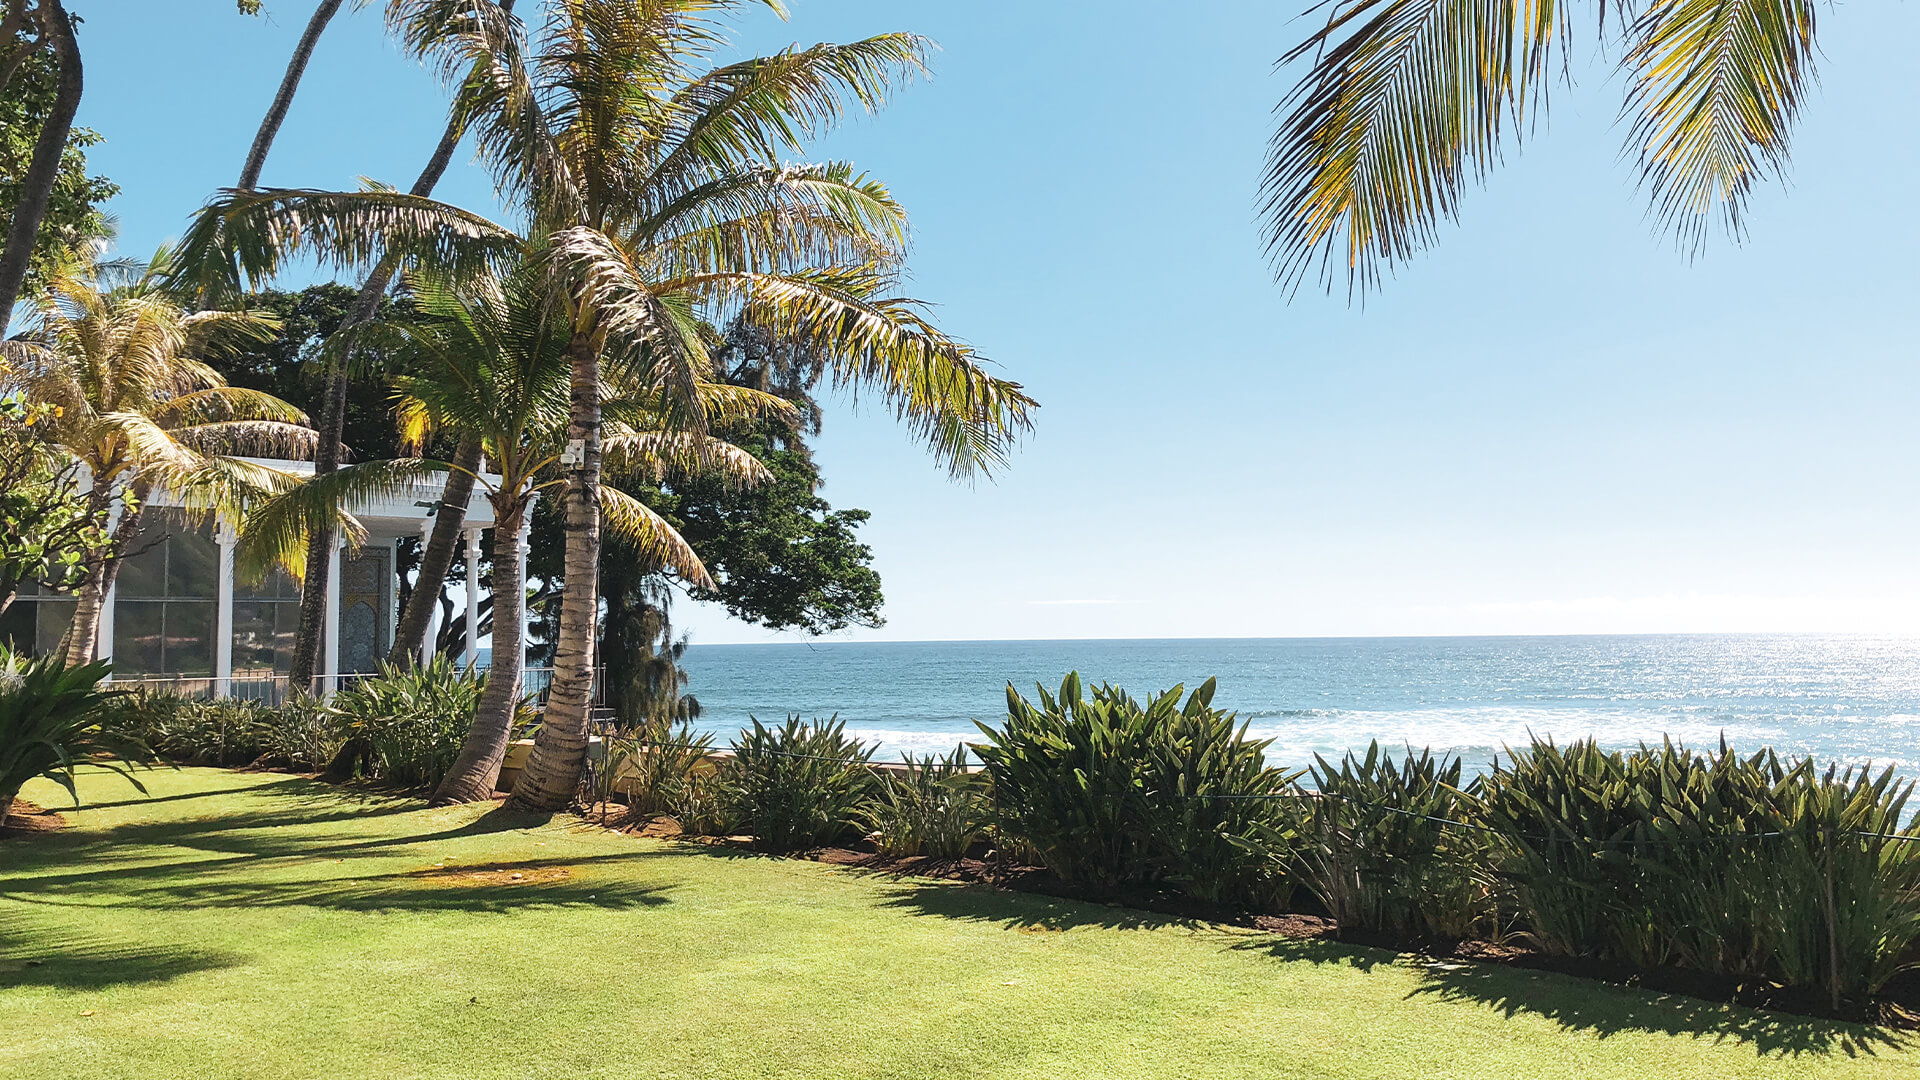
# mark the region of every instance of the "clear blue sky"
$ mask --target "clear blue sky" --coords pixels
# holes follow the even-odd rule
[[[1582,85],[1556,93],[1550,126],[1466,202],[1463,223],[1363,305],[1308,289],[1290,303],[1270,282],[1253,211],[1271,107],[1291,83],[1270,64],[1303,33],[1294,2],[973,4],[799,0],[791,23],[754,14],[740,39],[754,49],[907,28],[939,42],[936,76],[822,148],[886,179],[915,215],[914,292],[1043,401],[1038,430],[999,483],[954,487],[878,413],[835,412],[819,449],[834,503],[868,508],[890,624],[866,636],[904,639],[1795,630],[1920,632],[1920,514],[1913,503],[1920,453],[1915,190],[1920,140],[1910,69],[1920,5],[1877,3],[1822,8],[1822,79],[1797,136],[1791,182],[1760,193],[1743,246],[1720,240],[1691,265],[1651,232],[1619,152],[1618,83],[1586,48],[1574,57]],[[230,0],[76,0],[89,67],[82,121],[107,137],[91,161],[119,183],[123,247],[139,254],[172,235],[213,188],[230,183],[311,3],[268,0],[268,19],[238,17]],[[440,130],[443,96],[381,37],[376,10],[343,17],[319,52],[264,176],[267,184],[337,187],[364,175],[406,186]],[[759,640],[767,634],[683,604],[679,616],[701,642]],[[467,165],[440,190],[470,207],[494,206],[487,180]]]

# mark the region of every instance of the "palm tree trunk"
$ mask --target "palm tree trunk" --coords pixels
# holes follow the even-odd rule
[[[70,668],[91,662],[96,654],[100,621],[108,594],[112,589],[125,552],[138,536],[143,508],[124,515],[114,529],[109,542],[110,555],[102,561],[81,588],[74,615],[66,637],[64,666]]]
[[[387,662],[394,665],[406,665],[416,660],[424,643],[433,612],[455,555],[474,486],[473,472],[479,468],[482,454],[478,440],[465,439],[457,447],[436,516],[434,528],[423,552],[418,578],[398,621]]]
[[[0,251],[0,336],[4,336],[6,326],[24,283],[37,237],[59,172],[61,160],[84,89],[83,66],[71,20],[60,0],[42,0],[42,21],[51,40],[58,68],[56,93],[51,112],[39,133],[12,217],[4,249]]]
[[[598,341],[576,328],[568,347],[572,381],[571,418],[566,437],[582,451],[565,487],[563,589],[554,661],[554,677],[542,724],[527,765],[515,787],[510,803],[522,809],[553,810],[565,808],[576,796],[587,753],[595,655],[600,544],[601,405]]]
[[[492,660],[485,689],[476,707],[474,722],[460,752],[431,799],[434,805],[485,800],[492,797],[522,694],[521,642],[521,610],[525,595],[518,550],[520,527],[526,511],[525,496],[502,496],[495,501],[496,517],[493,542],[494,568],[494,630]]]
[[[343,0],[321,0],[313,14],[289,61],[279,87],[257,132],[236,186],[242,190],[251,190],[256,187],[270,148],[288,112],[301,80],[319,39],[340,7]]]
[[[310,530],[306,577],[303,581],[300,614],[290,674],[290,686],[312,686],[323,626],[330,567],[326,555],[335,537],[331,524]],[[315,455],[314,476],[336,472],[339,465],[338,447],[343,436],[348,379],[343,348],[334,362],[319,421],[320,442]],[[355,327],[372,319],[396,269],[390,260],[384,260],[366,279],[352,309],[336,333],[350,334]],[[414,196],[429,196],[446,170],[463,132],[461,118],[455,109],[432,156],[410,190]]]

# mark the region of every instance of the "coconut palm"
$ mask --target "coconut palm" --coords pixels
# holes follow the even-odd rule
[[[1027,423],[1033,403],[1016,384],[994,376],[970,349],[933,326],[918,303],[896,294],[906,241],[905,214],[882,185],[841,164],[782,164],[853,108],[877,108],[896,86],[923,70],[924,41],[896,33],[844,45],[822,44],[706,69],[725,35],[717,18],[743,6],[733,0],[548,0],[544,25],[525,53],[500,54],[495,82],[467,88],[470,128],[501,189],[518,195],[534,232],[550,237],[547,261],[566,308],[572,405],[567,440],[565,583],[555,650],[555,679],[536,747],[515,796],[522,804],[552,808],[572,799],[585,758],[597,615],[603,368],[623,374],[605,381],[658,387],[658,414],[669,431],[703,433],[713,327],[743,317],[825,356],[827,382],[877,393],[958,477],[992,472]],[[312,251],[344,264],[387,257],[447,259],[465,268],[498,255],[499,235],[445,204],[383,192],[225,192],[208,205],[188,235],[194,262],[249,275],[271,274],[288,253]]]
[[[58,74],[55,100],[38,136],[14,206],[11,210],[8,231],[0,248],[0,335],[4,335],[28,273],[39,231],[58,178],[68,139],[84,90],[83,60],[74,30],[75,21],[59,0],[43,0],[32,14],[14,4],[8,12],[7,43],[11,47],[30,19],[37,16],[39,34],[50,44]]]
[[[519,556],[521,530],[536,498],[566,483],[557,465],[564,450],[569,407],[568,322],[544,266],[521,267],[501,280],[472,282],[460,288],[430,277],[411,281],[414,314],[395,324],[397,360],[407,373],[394,381],[403,438],[416,447],[439,433],[479,446],[488,470],[467,473],[493,507],[493,663],[472,732],[435,795],[436,802],[466,801],[492,794],[521,694],[521,608],[525,595]],[[669,472],[715,474],[735,483],[754,484],[767,475],[753,455],[717,439],[667,430],[655,407],[658,387],[608,384],[599,393],[609,420],[608,443],[615,468],[642,473],[656,482]],[[407,461],[358,464],[284,494],[248,516],[240,548],[253,567],[299,550],[300,533],[312,520],[333,518],[342,502],[409,481],[426,462]],[[665,565],[689,581],[710,582],[704,565],[675,529],[646,506],[614,488],[601,491],[611,534],[651,565]],[[755,391],[717,384],[698,388],[704,406],[712,415],[735,418],[784,411],[784,402]]]
[[[1266,240],[1279,278],[1292,287],[1317,266],[1331,280],[1344,272],[1351,290],[1377,286],[1380,273],[1432,243],[1439,220],[1456,216],[1464,187],[1498,160],[1510,131],[1518,138],[1544,110],[1548,80],[1579,41],[1576,5],[1502,0],[1327,0],[1325,25],[1285,55],[1281,63],[1308,62],[1310,68],[1280,108],[1285,116],[1271,144],[1262,191]],[[1790,131],[1814,74],[1816,0],[1590,0],[1601,45],[1618,55],[1631,121],[1624,154],[1638,164],[1655,219],[1686,249],[1697,249],[1715,216],[1737,237],[1754,183],[1780,174],[1786,163]]]
[[[270,148],[288,111],[318,41],[341,6],[343,0],[320,0],[295,47],[280,83],[251,145],[236,187],[245,190],[256,186]]]
[[[8,342],[0,368],[0,389],[55,408],[56,417],[46,429],[47,439],[85,466],[90,510],[107,530],[110,550],[96,554],[79,595],[64,654],[70,666],[84,664],[93,657],[102,607],[130,542],[137,536],[150,494],[162,489],[183,506],[235,519],[246,502],[286,488],[290,475],[231,456],[252,453],[292,456],[311,453],[315,437],[300,410],[266,393],[231,386],[201,358],[229,343],[260,338],[273,326],[270,316],[255,312],[187,311],[159,286],[168,261],[164,252],[132,279],[118,282],[116,268],[97,263],[91,247],[76,249],[52,273],[28,334]]]

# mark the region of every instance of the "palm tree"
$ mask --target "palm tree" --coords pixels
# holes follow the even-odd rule
[[[150,493],[162,489],[184,505],[235,519],[246,502],[286,488],[290,475],[228,455],[250,453],[290,455],[311,453],[315,436],[298,409],[268,394],[231,386],[200,357],[231,342],[261,337],[273,324],[269,316],[255,312],[187,311],[159,286],[168,261],[164,252],[131,281],[119,282],[116,267],[99,265],[91,247],[76,249],[52,272],[30,333],[9,343],[0,374],[4,390],[55,408],[56,418],[47,428],[47,440],[85,465],[91,514],[107,529],[109,550],[98,554],[80,591],[64,654],[70,667],[89,662],[93,656],[103,602],[117,575],[123,554],[138,533]]]
[[[1326,24],[1285,55],[1281,63],[1309,62],[1310,68],[1280,108],[1286,114],[1270,145],[1262,194],[1267,246],[1281,282],[1293,288],[1317,265],[1329,280],[1344,271],[1350,290],[1376,287],[1381,273],[1432,243],[1440,219],[1456,217],[1464,187],[1499,159],[1510,126],[1517,139],[1544,109],[1556,44],[1569,55],[1577,41],[1574,5],[1500,0],[1329,0]],[[1625,112],[1632,116],[1625,154],[1638,163],[1655,218],[1686,250],[1697,250],[1716,215],[1736,237],[1754,184],[1783,172],[1792,125],[1814,73],[1816,0],[1592,0],[1601,44],[1617,53],[1626,84]]]
[[[469,283],[463,288],[426,277],[410,281],[416,315],[396,325],[404,374],[394,381],[403,436],[416,447],[438,432],[478,445],[491,472],[468,472],[493,507],[493,664],[471,733],[435,795],[436,802],[468,801],[491,796],[521,694],[521,607],[525,596],[517,545],[534,500],[566,482],[555,467],[565,449],[569,394],[566,315],[543,266],[521,267],[500,280]],[[753,484],[767,475],[755,457],[720,440],[666,430],[653,406],[659,388],[644,386],[601,387],[616,465],[657,479],[668,470],[717,474],[734,483]],[[417,474],[422,462],[351,465],[271,501],[248,516],[241,547],[253,566],[297,549],[306,523],[334,515],[342,502]],[[601,492],[613,534],[649,564],[666,566],[693,582],[711,582],[699,558],[671,526],[639,501],[609,487]],[[709,412],[725,417],[760,416],[785,409],[779,399],[731,386],[702,386],[698,389]]]
[[[83,64],[72,20],[60,0],[41,0],[37,14],[41,32],[50,41],[58,73],[54,103],[37,139],[12,212],[8,232],[0,251],[0,337],[4,335],[26,279],[40,227],[58,177],[67,142],[84,90]],[[16,28],[8,30],[9,38],[21,31]]]
[[[236,186],[244,191],[256,187],[270,148],[287,113],[318,41],[341,6],[343,0],[319,0],[290,58],[280,83],[251,145]]]
[[[658,387],[658,413],[667,430],[703,434],[707,409],[699,388],[712,382],[711,328],[741,317],[822,354],[830,383],[876,392],[958,477],[990,473],[1028,422],[1033,403],[1016,384],[992,375],[972,350],[933,327],[916,301],[895,294],[906,243],[905,214],[883,186],[842,164],[781,164],[852,108],[876,109],[895,86],[923,70],[925,42],[909,34],[884,35],[845,45],[823,44],[701,70],[725,35],[711,16],[741,7],[737,0],[549,0],[536,51],[499,53],[496,81],[468,90],[469,125],[500,189],[518,194],[534,233],[550,237],[547,262],[565,306],[571,401],[565,463],[565,582],[555,650],[556,673],[542,728],[515,797],[525,806],[558,807],[573,797],[585,758],[598,608],[596,580],[601,516],[601,379]],[[504,231],[438,202],[387,192],[223,192],[197,218],[186,241],[194,264],[254,276],[271,274],[289,253],[312,251],[336,262],[362,265],[387,257],[444,261],[465,273],[501,252]]]

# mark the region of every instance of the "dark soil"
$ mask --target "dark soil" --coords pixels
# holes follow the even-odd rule
[[[46,833],[66,827],[68,821],[60,814],[23,799],[16,799],[12,803],[3,823],[0,823],[0,837]]]

